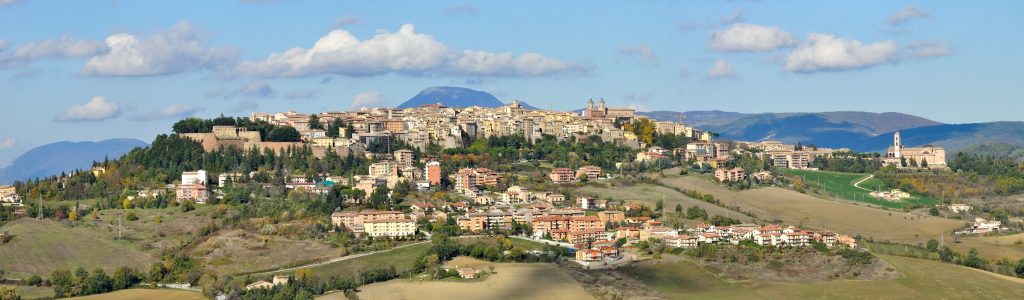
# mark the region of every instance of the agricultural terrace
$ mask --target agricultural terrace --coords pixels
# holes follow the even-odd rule
[[[739,191],[734,191],[713,182],[694,176],[669,175],[659,180],[664,184],[672,187],[714,195],[723,205],[740,207],[741,210],[753,212],[761,222],[774,221],[815,229],[827,229],[843,234],[854,236],[858,234],[881,241],[887,240],[914,244],[923,243],[932,238],[938,239],[942,234],[947,234],[967,224],[963,221],[934,217],[913,215],[897,211],[891,211],[839,201],[826,200],[786,189],[771,187]]]
[[[862,203],[897,209],[909,209],[913,207],[922,207],[941,203],[933,198],[921,195],[913,195],[909,198],[893,201],[876,198],[870,195],[870,191],[885,191],[889,190],[882,181],[865,174],[847,173],[824,171],[781,169],[786,175],[795,176],[802,178],[806,186],[819,185],[825,193],[835,198]],[[857,186],[853,184],[860,182]]]
[[[457,257],[446,264],[451,266],[470,267],[489,272],[489,267],[494,266],[494,273],[479,281],[411,281],[407,279],[397,279],[385,282],[375,283],[361,287],[357,297],[361,299],[448,299],[457,294],[457,298],[468,299],[592,299],[593,297],[585,291],[580,283],[551,263],[493,263],[466,257]]]
[[[83,300],[131,300],[135,299],[158,300],[195,300],[206,299],[201,293],[181,290],[163,289],[127,289],[109,293],[86,296],[70,298],[68,299]]]
[[[673,262],[642,263],[624,271],[630,275],[653,286],[662,295],[671,299],[733,299],[748,298],[752,295],[766,299],[990,299],[1003,299],[1018,298],[1024,291],[1024,280],[969,268],[927,260],[893,256],[878,255],[905,275],[895,279],[867,281],[859,280],[839,280],[810,284],[799,284],[743,281],[737,282],[722,280],[692,262],[681,259]]]

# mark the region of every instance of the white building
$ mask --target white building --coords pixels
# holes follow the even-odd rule
[[[200,170],[193,172],[183,172],[181,176],[181,185],[196,184],[200,184],[205,186],[208,185],[208,178],[206,170]]]

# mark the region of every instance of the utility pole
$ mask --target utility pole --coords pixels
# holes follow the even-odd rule
[[[37,219],[41,219],[43,218],[43,214],[42,199],[41,194],[38,196]]]

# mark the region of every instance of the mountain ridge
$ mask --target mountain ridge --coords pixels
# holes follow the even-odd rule
[[[33,148],[14,159],[9,166],[0,169],[0,184],[9,184],[17,180],[25,180],[55,175],[77,169],[90,168],[93,161],[101,161],[106,156],[112,158],[119,157],[137,147],[145,146],[149,144],[137,139],[119,138],[99,141],[81,141],[77,142],[67,141],[56,142]]]

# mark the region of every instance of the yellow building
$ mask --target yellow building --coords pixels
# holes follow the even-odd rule
[[[394,237],[411,236],[415,234],[416,230],[416,223],[410,219],[399,219],[397,220],[377,220],[364,222],[363,227],[366,234],[371,237],[381,237],[385,236],[390,237]]]

